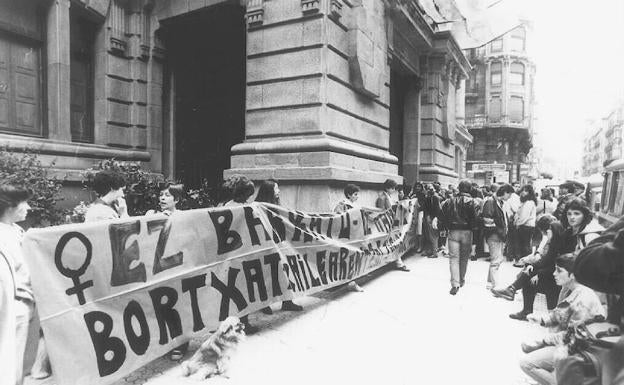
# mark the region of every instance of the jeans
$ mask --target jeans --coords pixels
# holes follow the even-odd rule
[[[526,354],[520,361],[520,367],[525,373],[540,384],[543,385],[555,385],[556,383],[554,371],[554,354],[556,347],[552,346],[548,346]]]
[[[498,275],[498,272],[500,265],[503,261],[503,251],[505,244],[504,240],[497,234],[490,234],[487,239],[487,244],[489,249],[490,255],[490,263],[488,275],[487,280],[487,287],[496,287]]]
[[[518,256],[521,258],[528,255],[532,253],[532,246],[531,248],[533,234],[535,228],[523,225],[518,227],[516,232],[517,240],[517,248]]]
[[[32,331],[32,322],[35,315],[35,307],[33,302],[27,301],[16,300],[17,317],[16,320],[16,333],[17,351],[16,370],[17,384],[22,384],[24,375],[25,358],[27,354],[27,347],[35,348],[36,350],[38,338],[38,331]],[[32,361],[26,364],[32,365]],[[32,354],[27,355],[32,356]]]
[[[450,230],[448,234],[448,246],[451,283],[452,287],[460,287],[465,281],[465,277],[469,258],[471,253],[472,243],[472,238],[473,234],[471,230]]]

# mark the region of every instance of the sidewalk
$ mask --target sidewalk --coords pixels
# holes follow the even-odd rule
[[[342,289],[296,300],[306,308],[298,313],[281,311],[278,304],[273,305],[274,315],[265,315],[260,312],[250,315],[250,321],[262,329],[258,334],[248,337],[232,360],[228,378],[207,379],[211,384],[339,384],[437,384],[521,385],[530,383],[518,368],[518,361],[521,356],[520,341],[536,332],[540,327],[508,318],[508,314],[519,310],[522,306],[521,295],[512,302],[494,298],[485,288],[488,263],[482,260],[469,262],[466,286],[455,296],[449,295],[449,268],[447,258],[428,259],[415,255],[404,259],[412,271],[407,273],[385,268],[375,274],[362,284],[363,294]],[[116,384],[195,384],[199,382],[180,377],[178,363],[163,357],[143,367]],[[501,268],[501,280],[510,284],[518,270],[506,262]],[[35,381],[27,378],[25,385],[53,385],[55,380]],[[193,340],[187,359],[201,341]]]

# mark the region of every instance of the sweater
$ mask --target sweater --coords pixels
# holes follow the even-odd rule
[[[536,221],[536,206],[534,200],[527,200],[520,205],[516,213],[515,220],[515,227],[522,226],[535,227]]]

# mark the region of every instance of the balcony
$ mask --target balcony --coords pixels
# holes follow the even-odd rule
[[[530,129],[530,119],[527,118],[521,121],[513,121],[508,117],[504,116],[497,120],[493,120],[489,118],[484,114],[474,115],[474,116],[465,118],[465,122],[466,128],[471,129],[482,129],[488,127],[507,127],[519,129]]]

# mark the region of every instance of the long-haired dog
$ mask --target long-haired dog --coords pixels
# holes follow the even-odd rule
[[[240,342],[245,338],[244,326],[237,317],[231,316],[226,319],[219,325],[218,329],[203,342],[200,347],[189,360],[182,363],[182,376],[192,376],[199,379],[203,379],[214,376],[220,375],[224,375],[227,370],[227,365],[231,355]]]

